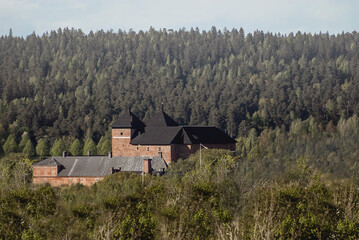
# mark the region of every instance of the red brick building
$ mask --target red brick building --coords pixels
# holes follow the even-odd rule
[[[160,156],[168,163],[176,161],[180,158],[185,158],[199,150],[200,144],[206,148],[227,149],[231,151],[235,151],[235,145],[236,141],[218,128],[214,127],[181,126],[170,117],[163,111],[159,112],[145,124],[135,115],[129,111],[119,117],[114,123],[112,127],[112,148],[113,156]]]
[[[122,115],[113,123],[112,130],[112,152],[107,156],[69,156],[51,157],[33,165],[33,183],[42,183],[49,182],[52,186],[69,185],[75,183],[81,183],[85,185],[90,185],[102,179],[106,176],[120,171],[127,172],[159,174],[164,174],[167,168],[167,164],[177,161],[180,158],[186,158],[200,149],[200,145],[206,148],[227,149],[231,151],[235,151],[235,145],[236,141],[218,128],[211,127],[180,126],[163,111],[158,113],[150,120],[145,124],[134,114],[129,111]]]
[[[33,183],[38,184],[49,182],[53,186],[70,185],[76,183],[80,183],[88,186],[103,179],[107,175],[122,171],[122,172],[145,173],[149,173],[159,175],[164,174],[167,168],[167,165],[162,158],[158,157],[151,158],[149,157],[112,157],[110,153],[108,156],[67,156],[51,157],[33,165]]]

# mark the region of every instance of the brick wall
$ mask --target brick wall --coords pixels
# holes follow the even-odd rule
[[[103,180],[104,177],[57,177],[47,176],[49,177],[41,176],[33,176],[33,183],[36,184],[41,184],[48,183],[52,186],[55,187],[63,185],[69,185],[77,183],[80,183],[86,186],[89,186],[93,184],[98,181]]]
[[[154,157],[159,155],[160,151],[166,163],[176,162],[180,158],[186,158],[200,149],[199,144],[187,145],[182,144],[162,145],[131,145],[130,143],[134,129],[112,129],[112,153],[114,157],[119,156],[147,156]],[[206,147],[210,149],[227,149],[231,151],[235,151],[235,143],[231,144],[202,144]]]
[[[132,129],[112,129],[112,153],[114,157],[121,156],[138,156],[136,152],[137,152],[137,150],[136,146],[130,144],[131,139],[134,132],[134,130]]]
[[[33,175],[36,176],[57,176],[58,172],[58,166],[33,166]]]
[[[113,157],[122,156],[148,156],[152,157],[159,156],[159,151],[162,151],[162,156],[167,163],[171,162],[171,149],[170,145],[131,145],[130,143],[132,135],[135,131],[132,129],[112,129],[112,151]]]
[[[172,161],[171,152],[171,145],[136,145],[136,156],[148,156],[152,157],[159,156],[159,152],[163,153],[162,154],[162,158],[167,162],[165,163],[169,163]]]

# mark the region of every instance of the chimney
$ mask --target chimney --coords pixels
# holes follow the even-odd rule
[[[87,151],[87,156],[90,156],[90,151]]]
[[[151,162],[151,158],[147,157],[145,157],[144,160],[144,173],[147,174],[152,172]]]
[[[108,154],[108,157],[111,158],[112,158],[112,154],[111,150]]]
[[[66,151],[63,151],[62,153],[62,157],[65,158],[66,156]]]

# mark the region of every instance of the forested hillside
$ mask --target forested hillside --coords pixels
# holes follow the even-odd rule
[[[336,35],[299,33],[286,35],[259,32],[245,33],[241,30],[213,30],[201,32],[196,29],[172,31],[150,29],[146,32],[100,32],[85,34],[80,30],[61,29],[39,36],[32,34],[25,39],[9,35],[0,37],[0,160],[0,239],[223,239],[359,239],[359,203],[358,178],[359,107],[357,99],[359,90],[359,34],[355,32]],[[164,177],[146,176],[124,173],[114,174],[88,188],[78,183],[69,187],[52,188],[48,185],[32,185],[32,164],[42,157],[61,154],[65,149],[73,155],[85,154],[89,150],[95,154],[106,154],[111,148],[109,128],[114,118],[129,108],[146,122],[163,105],[166,112],[182,124],[218,126],[237,139],[237,156],[225,151],[203,149],[185,160],[172,163]]]
[[[197,29],[172,31],[150,29],[145,32],[101,31],[84,34],[81,30],[61,29],[40,36],[33,34],[23,38],[10,35],[0,37],[0,139],[3,144],[11,132],[19,143],[22,132],[27,131],[34,146],[42,137],[51,144],[61,137],[66,136],[82,139],[93,138],[96,142],[107,133],[113,117],[130,107],[140,118],[148,119],[164,104],[165,111],[182,124],[205,125],[216,125],[234,136],[247,136],[249,129],[254,128],[259,132],[268,127],[273,129],[277,127],[288,130],[293,120],[311,117],[325,128],[330,121],[332,125],[336,125],[340,117],[346,118],[359,112],[358,98],[359,86],[359,34],[355,32],[336,35],[299,33],[286,35],[260,32],[246,33],[242,30],[217,30],[213,27],[210,31],[201,32]]]

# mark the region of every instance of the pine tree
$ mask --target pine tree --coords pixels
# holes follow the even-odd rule
[[[78,156],[82,154],[83,147],[81,141],[79,139],[75,139],[71,146],[70,151],[73,156]]]
[[[10,134],[7,139],[4,145],[3,144],[3,149],[6,155],[7,154],[13,152],[17,152],[18,148],[18,146],[16,142],[15,138],[13,134]]]
[[[91,139],[93,138],[88,138],[85,143],[86,144],[84,144],[83,155],[87,155],[88,153],[89,150],[91,155],[96,155],[97,153],[97,148],[96,143]]]
[[[101,136],[100,140],[97,145],[97,153],[100,155],[104,155],[101,150],[102,148],[102,146],[105,141],[106,140],[104,136]]]
[[[42,157],[44,156],[48,156],[49,154],[49,147],[47,143],[44,139],[40,139],[38,142],[37,146],[36,147],[36,151],[37,155],[38,155]]]
[[[58,139],[54,144],[50,151],[50,154],[53,156],[61,156],[63,152],[64,150],[65,152],[66,148],[64,143],[62,139]]]
[[[102,145],[100,154],[102,155],[106,155],[107,154],[111,151],[112,151],[112,144],[110,140],[108,139],[106,139]]]
[[[36,155],[35,149],[30,139],[29,139],[26,144],[22,151],[22,153],[26,154],[28,157],[32,157]]]
[[[21,151],[23,150],[29,139],[29,137],[28,132],[24,132],[22,135],[21,141],[20,141],[18,150]]]

